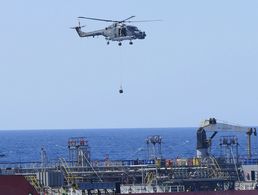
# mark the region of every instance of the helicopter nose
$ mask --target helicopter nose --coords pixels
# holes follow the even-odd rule
[[[141,32],[141,37],[143,40],[146,36],[146,33],[145,32]]]

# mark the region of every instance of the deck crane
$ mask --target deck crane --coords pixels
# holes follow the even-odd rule
[[[209,156],[209,154],[208,150],[211,145],[211,141],[215,136],[218,132],[243,132],[247,134],[247,145],[248,159],[250,159],[252,155],[251,152],[251,135],[257,136],[256,129],[256,128],[251,127],[241,126],[229,124],[222,122],[218,122],[215,118],[211,118],[207,120],[205,120],[202,122],[200,127],[197,131],[197,157],[202,158]],[[212,132],[214,133],[210,136],[212,137],[207,138],[206,132]]]

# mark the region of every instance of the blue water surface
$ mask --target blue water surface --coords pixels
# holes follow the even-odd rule
[[[155,135],[160,135],[162,138],[162,156],[167,159],[170,159],[178,157],[183,158],[193,157],[196,153],[196,128],[151,128],[149,129],[97,129],[75,130],[27,130],[5,131],[0,131],[0,135],[1,139],[0,144],[0,162],[23,162],[40,161],[40,150],[43,146],[47,153],[48,159],[54,161],[61,157],[68,159],[68,153],[67,142],[70,137],[86,137],[90,145],[91,159],[102,160],[108,155],[110,159],[115,160],[147,159],[147,146],[145,141],[148,136]],[[239,151],[242,155],[246,154],[246,137],[245,133],[238,133],[237,135],[239,139]],[[216,136],[213,142],[213,152],[219,155],[219,139],[221,135],[216,135]],[[253,136],[253,153],[257,154],[256,150],[258,145],[257,138]]]

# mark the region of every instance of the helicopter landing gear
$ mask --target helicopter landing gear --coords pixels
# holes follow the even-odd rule
[[[120,46],[123,44],[120,42],[117,44]]]
[[[107,41],[107,45],[111,44],[109,43],[111,42]]]
[[[124,92],[122,86],[120,86],[119,93],[122,94]]]
[[[133,42],[131,41],[128,43],[131,45],[133,45]]]

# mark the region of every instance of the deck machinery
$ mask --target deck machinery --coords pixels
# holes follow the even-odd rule
[[[30,167],[19,163],[8,165],[9,170],[1,169],[1,174],[17,174],[37,176],[37,180],[41,189],[48,188],[66,188],[70,187],[87,189],[88,193],[96,192],[100,192],[101,188],[114,188],[101,190],[117,193],[160,192],[185,191],[220,191],[232,189],[241,188],[243,182],[247,181],[254,188],[258,179],[258,166],[256,170],[249,170],[248,175],[243,166],[243,162],[238,156],[238,140],[236,136],[221,136],[219,144],[220,148],[220,155],[215,158],[211,153],[210,149],[212,140],[218,132],[223,131],[234,132],[233,127],[238,131],[247,133],[249,144],[251,144],[251,134],[256,135],[256,129],[247,127],[234,126],[223,123],[219,123],[213,118],[205,121],[196,132],[197,138],[196,156],[192,158],[186,158],[164,159],[161,154],[162,148],[162,138],[157,135],[147,137],[146,140],[148,156],[148,160],[141,160],[137,159],[131,160],[98,160],[98,161],[90,159],[90,149],[88,141],[85,137],[79,137],[69,138],[67,146],[69,154],[69,159],[60,158],[58,162],[47,162],[46,152],[42,149],[42,155],[41,162],[36,162]],[[248,145],[248,158],[251,157],[251,146]],[[206,132],[213,132],[209,138]],[[51,180],[50,176],[55,178]],[[60,182],[52,182],[58,180]]]

